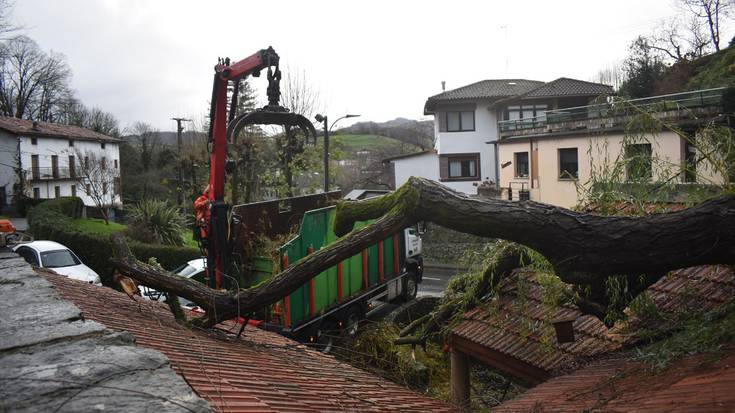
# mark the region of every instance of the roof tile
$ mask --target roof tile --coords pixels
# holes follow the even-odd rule
[[[17,135],[30,136],[48,137],[105,142],[120,142],[120,139],[112,137],[84,128],[76,126],[45,122],[35,122],[30,120],[7,117],[0,116],[0,129],[10,132]]]

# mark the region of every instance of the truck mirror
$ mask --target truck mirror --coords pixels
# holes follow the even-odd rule
[[[427,229],[427,225],[425,221],[421,221],[416,224],[416,228],[419,235],[423,235],[426,233]]]

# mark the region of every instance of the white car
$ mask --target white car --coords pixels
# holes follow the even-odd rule
[[[26,243],[20,244],[14,247],[13,251],[17,253],[33,266],[52,269],[55,272],[73,279],[84,281],[96,285],[101,285],[101,280],[98,274],[82,262],[70,249],[59,243],[52,241],[34,241]]]
[[[206,266],[206,257],[202,257],[187,262],[187,263],[173,270],[172,272],[180,276],[187,278],[192,278],[204,284],[204,278]],[[157,301],[161,299],[165,299],[164,293],[142,285],[139,285],[139,291],[141,296],[148,299]],[[179,301],[182,306],[191,308],[196,305],[182,297],[179,297]]]

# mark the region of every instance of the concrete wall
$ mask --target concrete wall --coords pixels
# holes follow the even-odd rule
[[[117,160],[117,173],[119,174],[120,163],[119,144],[106,142],[104,150],[100,142],[90,141],[74,140],[73,146],[69,146],[69,139],[36,137],[36,145],[32,145],[32,137],[21,136],[21,161],[24,170],[28,171],[26,176],[31,177],[31,155],[38,155],[38,168],[52,168],[52,155],[58,155],[58,168],[69,168],[69,155],[74,156],[78,165],[79,162],[79,154],[92,153],[99,159],[104,156],[112,167]],[[60,186],[60,196],[72,196],[72,185],[76,186],[76,195],[82,199],[86,206],[96,206],[90,195],[86,194],[84,186],[72,179],[45,179],[40,181],[33,181],[26,195],[33,196],[33,188],[39,188],[41,198],[48,199],[55,197],[55,187]],[[109,191],[111,204],[119,207],[123,206],[120,194],[115,194],[112,199],[113,187]]]
[[[506,142],[499,145],[499,164],[511,162],[507,167],[501,168],[500,183],[503,190],[503,198],[507,197],[507,188],[510,183],[525,183],[530,190],[531,200],[566,207],[574,207],[578,202],[577,184],[585,185],[590,180],[592,168],[599,171],[614,164],[616,160],[624,158],[623,145],[624,135],[621,133],[602,136],[582,135],[572,137],[542,138],[531,141]],[[681,171],[684,158],[684,140],[672,132],[663,132],[639,143],[650,143],[652,151],[652,181],[666,179]],[[577,148],[579,175],[578,180],[559,179],[559,148]],[[515,177],[514,152],[529,152],[531,170],[528,178]],[[722,183],[724,179],[715,172],[703,161],[697,168],[697,183]],[[537,172],[537,179],[532,179],[534,167]],[[683,183],[683,177],[679,177],[674,183]],[[534,164],[535,158],[539,161]]]
[[[395,188],[397,189],[402,185],[412,176],[422,177],[439,182],[439,163],[438,154],[428,153],[420,155],[391,161],[394,165]]]

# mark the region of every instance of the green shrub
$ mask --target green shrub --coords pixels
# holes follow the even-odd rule
[[[186,221],[177,208],[168,204],[166,201],[152,200],[142,200],[137,205],[130,208],[128,214],[129,236],[141,242],[181,246],[185,243],[182,234],[186,227]]]
[[[111,285],[113,266],[110,260],[112,256],[112,248],[110,239],[106,236],[80,231],[71,224],[71,217],[61,211],[73,213],[72,202],[59,198],[42,203],[31,210],[28,215],[29,229],[36,239],[52,240],[61,243],[74,251],[82,261],[100,275],[104,285]],[[133,253],[139,260],[146,261],[153,256],[165,268],[170,270],[200,255],[199,249],[164,245],[153,245],[129,240],[129,245]]]

